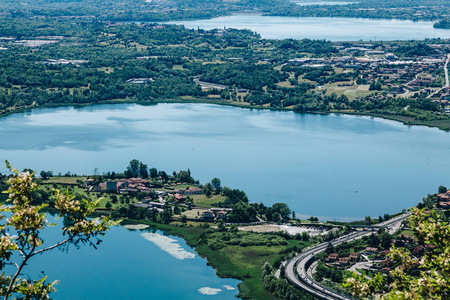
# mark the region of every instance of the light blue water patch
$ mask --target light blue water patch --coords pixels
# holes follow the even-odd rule
[[[33,258],[25,269],[25,273],[35,279],[47,274],[49,281],[60,280],[57,286],[58,291],[52,294],[52,299],[75,300],[83,299],[87,300],[108,299],[114,300],[131,299],[232,299],[238,292],[237,285],[240,281],[232,279],[224,279],[217,277],[213,268],[206,265],[206,260],[198,256],[186,243],[183,239],[169,235],[162,231],[152,229],[136,230],[129,230],[121,226],[111,228],[103,238],[97,250],[86,245],[79,248],[72,246],[65,250],[54,250]],[[154,242],[148,240],[141,235],[155,235],[160,240],[172,240],[171,244],[180,252],[184,252],[185,259],[179,259],[166,247],[164,251]],[[45,231],[44,239],[48,243],[58,241],[61,235],[59,226]],[[214,292],[213,296],[207,293]]]
[[[395,20],[351,18],[313,17],[298,18],[294,17],[283,17],[252,15],[233,15],[211,19],[199,20],[171,21],[166,23],[171,24],[183,25],[188,28],[193,29],[201,28],[207,30],[216,28],[221,29],[225,28],[249,29],[260,34],[263,38],[270,39],[285,39],[289,38],[298,39],[322,39],[334,41],[383,41],[406,40],[422,40],[428,38],[450,38],[450,30],[433,28],[433,22],[416,22],[405,20]]]

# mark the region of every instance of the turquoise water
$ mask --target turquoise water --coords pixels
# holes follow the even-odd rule
[[[216,28],[226,28],[249,29],[258,33],[264,38],[271,39],[284,39],[288,38],[299,39],[324,39],[334,41],[355,41],[359,40],[370,41],[416,40],[420,40],[428,38],[450,38],[450,30],[440,29],[433,28],[433,22],[416,22],[404,20],[377,20],[354,18],[306,17],[308,18],[282,17],[265,16],[255,15],[231,15],[233,16],[220,17],[212,19],[200,20],[171,21],[166,23],[182,25],[188,28],[200,28],[208,30]]]
[[[40,278],[43,274],[47,275],[49,281],[60,280],[56,287],[58,291],[52,294],[52,299],[60,300],[136,299],[231,299],[238,294],[237,285],[240,281],[233,279],[222,279],[216,276],[214,269],[206,265],[206,260],[198,256],[181,238],[170,236],[189,257],[185,259],[178,259],[161,249],[156,245],[140,235],[154,232],[159,237],[164,237],[165,232],[148,229],[142,230],[130,230],[120,226],[111,228],[102,239],[103,241],[96,251],[93,247],[82,246],[78,249],[73,245],[66,251],[54,250],[38,256],[31,259],[29,266],[25,267],[24,271],[35,279]],[[45,233],[44,240],[49,243],[60,240],[60,229],[56,227]],[[203,294],[206,287],[217,294],[211,295]]]
[[[244,109],[203,104],[163,104],[148,106],[123,104],[119,105],[98,105],[76,109],[68,107],[35,110],[25,113],[11,115],[0,119],[0,159],[9,159],[16,168],[31,168],[37,171],[50,170],[64,174],[68,171],[79,174],[93,174],[95,167],[101,172],[125,170],[130,160],[135,158],[166,172],[190,169],[194,177],[205,183],[218,176],[224,185],[245,190],[252,202],[262,202],[268,205],[278,202],[286,202],[300,216],[317,216],[332,219],[361,218],[368,215],[376,217],[385,213],[394,213],[416,204],[429,193],[435,193],[439,184],[450,186],[448,172],[450,168],[450,135],[433,128],[404,126],[400,123],[376,118],[339,115],[318,115]],[[6,172],[4,166],[0,166],[0,172]]]

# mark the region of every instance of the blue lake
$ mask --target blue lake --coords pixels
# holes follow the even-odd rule
[[[183,239],[172,236],[166,236],[164,232],[149,229],[137,230],[129,230],[119,225],[110,229],[104,237],[97,250],[88,246],[82,246],[78,249],[73,245],[66,251],[56,249],[32,258],[29,265],[25,267],[24,271],[36,280],[43,274],[47,275],[49,281],[60,280],[56,287],[58,291],[52,294],[52,299],[70,300],[125,299],[231,299],[238,294],[237,284],[241,281],[233,279],[224,279],[217,277],[213,268],[206,265],[206,260],[198,256],[186,243]],[[44,239],[48,244],[61,240],[60,226],[46,229]],[[172,247],[172,254],[161,250],[157,243],[170,252]],[[145,236],[151,236],[150,240],[146,240]]]
[[[349,18],[313,17],[298,18],[292,17],[281,17],[254,15],[234,15],[210,19],[177,21],[171,21],[166,23],[172,24],[183,25],[187,28],[195,29],[200,28],[207,30],[218,28],[220,29],[225,28],[249,29],[260,34],[263,38],[272,39],[284,39],[288,38],[299,39],[324,39],[334,41],[355,41],[359,40],[370,41],[416,40],[431,38],[450,38],[450,30],[433,28],[433,22],[416,22],[404,20],[396,20]]]
[[[31,168],[39,172],[43,170],[66,173],[93,174],[95,167],[101,172],[125,170],[130,160],[136,158],[152,167],[169,172],[190,169],[194,177],[205,183],[218,176],[224,185],[245,190],[251,202],[262,202],[268,205],[278,202],[286,202],[300,216],[317,216],[329,219],[343,219],[362,218],[368,215],[376,217],[385,213],[394,213],[416,204],[429,193],[435,193],[439,185],[449,185],[448,169],[450,169],[450,137],[448,133],[432,128],[406,126],[400,123],[376,118],[339,115],[318,115],[245,109],[203,104],[161,104],[153,106],[143,106],[132,104],[98,105],[81,108],[70,107],[33,110],[29,112],[11,115],[0,119],[0,159],[7,159],[18,168]],[[2,164],[0,172],[6,171]]]

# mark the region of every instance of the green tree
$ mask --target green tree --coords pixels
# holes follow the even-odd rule
[[[211,180],[211,184],[214,189],[215,189],[217,193],[220,193],[221,187],[221,183],[220,179],[216,177]]]
[[[207,190],[211,191],[212,193],[213,189],[212,184],[211,183],[207,183],[204,185],[204,189]]]
[[[325,249],[326,254],[330,254],[335,252],[335,250],[334,246],[330,243],[328,243],[326,250]]]
[[[139,176],[139,172],[140,162],[136,159],[132,159],[134,160],[130,161],[129,165],[126,170],[125,173],[125,174],[128,178],[137,177]]]
[[[223,219],[219,219],[217,223],[218,229],[218,231],[226,231],[226,228],[225,223]]]
[[[310,237],[309,233],[305,231],[303,231],[301,237],[302,235],[302,240],[305,241],[309,241]]]
[[[447,192],[447,188],[444,186],[440,185],[438,189],[438,192],[441,193],[446,193]]]
[[[273,212],[279,213],[279,214],[283,219],[287,219],[289,216],[291,212],[287,204],[283,203],[276,203],[272,205],[272,208]]]
[[[148,178],[149,176],[148,170],[148,166],[147,165],[142,163],[141,161],[139,164],[139,176],[142,178]]]
[[[40,173],[41,178],[44,180],[48,179],[47,174],[48,173],[42,170]]]
[[[158,175],[158,170],[155,168],[151,168],[149,169],[150,175],[151,178],[156,178]]]
[[[57,281],[47,282],[47,275],[38,280],[33,280],[26,278],[21,278],[25,266],[30,263],[30,259],[35,256],[70,243],[78,244],[79,242],[94,246],[100,242],[97,236],[102,235],[112,226],[120,223],[112,221],[107,217],[88,219],[87,216],[95,211],[100,201],[92,202],[76,200],[69,192],[62,193],[58,190],[54,190],[54,206],[59,216],[65,220],[62,230],[63,239],[52,245],[48,245],[41,236],[41,231],[53,225],[47,222],[46,214],[42,211],[47,205],[33,206],[33,192],[38,189],[38,185],[33,182],[33,173],[25,172],[20,173],[7,162],[7,166],[15,175],[8,178],[9,189],[4,193],[9,194],[8,205],[1,205],[1,212],[10,214],[5,224],[0,225],[0,263],[2,268],[8,264],[16,267],[15,272],[10,275],[0,274],[0,280],[1,284],[0,293],[6,299],[13,297],[19,299],[49,299],[48,294],[56,290]],[[6,218],[2,213],[1,217]]]
[[[181,182],[187,182],[189,183],[193,181],[193,180],[189,174],[189,172],[187,171],[181,171],[179,172],[178,172],[176,176],[177,176],[178,180]]]
[[[391,245],[392,236],[389,233],[385,232],[384,232],[380,235],[381,239],[381,247],[384,249],[389,249]]]
[[[166,172],[164,171],[160,171],[159,174],[161,178],[161,179],[163,182],[167,182],[168,178],[169,178]]]

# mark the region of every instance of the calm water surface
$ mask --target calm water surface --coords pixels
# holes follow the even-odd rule
[[[309,38],[310,39],[324,39],[334,41],[351,41],[362,40],[366,41],[373,40],[381,41],[402,40],[433,38],[450,38],[450,30],[440,29],[433,28],[433,22],[415,22],[404,20],[376,20],[357,18],[323,18],[311,17],[305,18],[283,17],[278,17],[254,15],[235,15],[211,19],[170,22],[166,23],[182,25],[188,28],[200,28],[208,30],[216,28],[226,28],[249,29],[258,33],[264,38],[271,39],[284,39],[288,38],[299,39]]]
[[[393,213],[416,204],[427,194],[436,192],[439,185],[449,185],[450,134],[431,128],[405,126],[397,122],[367,117],[301,114],[244,109],[201,104],[161,104],[153,106],[123,105],[99,105],[76,109],[68,108],[39,109],[26,113],[16,114],[0,119],[0,159],[8,159],[18,168],[28,167],[38,171],[43,170],[66,173],[92,174],[96,167],[100,172],[123,171],[131,159],[138,159],[153,167],[170,172],[190,168],[194,177],[205,183],[217,176],[224,185],[245,190],[252,202],[263,202],[268,205],[278,202],[286,202],[299,215],[339,218],[358,218]],[[1,165],[0,172],[6,172]]]
[[[186,243],[183,239],[172,236],[164,236],[165,232],[148,229],[142,230],[129,230],[119,225],[110,229],[104,237],[97,250],[88,246],[82,246],[78,250],[72,245],[68,251],[54,250],[32,258],[25,271],[35,279],[40,278],[42,270],[50,281],[60,280],[57,286],[58,291],[52,294],[52,299],[60,300],[135,299],[170,299],[174,300],[183,299],[233,299],[238,293],[237,285],[240,281],[232,279],[224,279],[217,277],[213,268],[206,265],[206,260],[198,256]],[[178,259],[143,237],[149,233],[158,240],[169,241],[184,255],[185,259]],[[49,243],[61,240],[60,226],[45,229],[45,241]],[[204,294],[209,292],[215,295]]]

